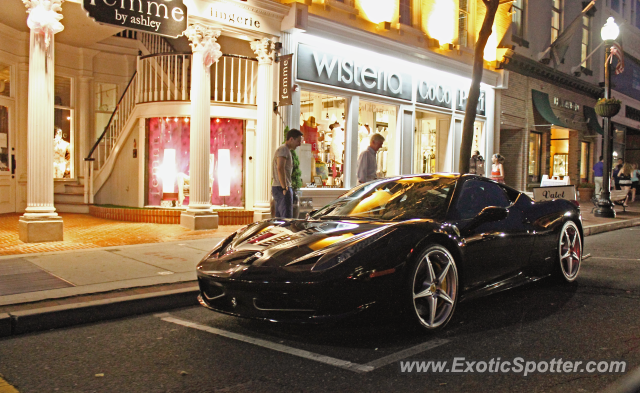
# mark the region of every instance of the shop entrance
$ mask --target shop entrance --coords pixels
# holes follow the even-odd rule
[[[556,176],[560,177],[569,176],[569,129],[551,128],[551,135],[550,158],[551,176]]]
[[[8,213],[16,211],[15,200],[16,193],[15,186],[15,152],[13,144],[14,135],[13,130],[14,125],[13,114],[13,102],[4,98],[0,98],[0,213]]]
[[[414,160],[413,173],[433,173],[443,171],[444,162],[444,158],[446,154],[447,142],[451,120],[451,116],[432,112],[416,111],[416,117],[414,141]]]

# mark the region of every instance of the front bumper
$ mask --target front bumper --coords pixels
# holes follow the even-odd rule
[[[389,285],[390,277],[385,280],[379,279],[374,282],[361,282],[348,279],[330,282],[270,282],[266,280],[259,282],[249,282],[217,277],[198,272],[198,281],[200,289],[199,302],[204,306],[215,311],[241,317],[274,321],[318,323],[342,318],[362,312],[391,295],[389,289],[394,285]]]

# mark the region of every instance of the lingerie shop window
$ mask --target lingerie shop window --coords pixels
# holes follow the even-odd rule
[[[344,188],[344,174],[348,167],[349,163],[345,163],[345,108],[346,98],[306,91],[301,91],[301,122],[300,129],[304,135],[304,143],[296,150],[299,157],[301,174],[303,186],[307,188]]]
[[[359,112],[358,137],[358,156],[369,147],[371,136],[376,133],[381,134],[385,139],[384,143],[377,153],[377,160],[376,177],[381,178],[397,175],[399,171],[396,165],[395,149],[397,141],[396,124],[397,111],[395,106],[369,102],[365,101],[360,101]]]
[[[147,120],[148,139],[148,182],[147,205],[153,206],[185,208],[189,205],[190,189],[190,118],[178,117],[176,118],[152,118]],[[244,120],[212,118],[210,125],[209,188],[211,205],[217,206],[244,207],[243,181]]]
[[[68,179],[73,178],[73,112],[71,96],[72,81],[69,77],[55,76],[54,89],[55,93],[54,100],[54,128],[52,131],[54,155],[53,164],[53,175],[54,179]]]

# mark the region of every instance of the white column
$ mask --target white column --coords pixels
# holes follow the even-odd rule
[[[54,34],[62,30],[63,26],[59,21],[62,17],[60,13],[62,0],[23,0],[29,14],[27,23],[30,29],[29,85],[28,90],[28,130],[27,205],[24,215],[19,218],[19,239],[24,242],[63,241],[63,220],[55,212],[53,194],[53,142],[54,120]]]
[[[217,213],[212,212],[209,173],[210,141],[210,88],[210,67],[221,57],[220,46],[216,41],[221,32],[212,28],[199,24],[191,24],[184,34],[191,42],[192,51],[191,78],[191,111],[190,134],[190,186],[189,205],[186,211],[181,214],[181,225],[193,230],[218,228],[218,217]]]
[[[84,161],[95,140],[95,133],[93,130],[92,112],[93,107],[92,94],[91,95],[93,78],[94,77],[84,76],[79,77],[79,99],[78,106],[79,116],[78,132],[76,132],[79,142],[75,144],[80,148],[77,149],[76,160],[81,165],[75,165],[78,172],[78,177],[83,179],[84,184],[87,184],[87,176]]]
[[[274,87],[273,66],[275,43],[267,38],[251,42],[251,47],[257,55],[258,61],[257,110],[256,141],[256,164],[254,198],[254,219],[259,220],[270,217],[271,186],[272,172],[272,157],[276,138],[273,125],[273,103]]]

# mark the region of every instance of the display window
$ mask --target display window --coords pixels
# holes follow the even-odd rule
[[[551,135],[550,158],[550,163],[552,170],[552,176],[556,176],[560,177],[569,176],[569,130],[565,129],[551,128]]]
[[[370,146],[370,137],[376,133],[381,134],[385,139],[384,143],[377,153],[377,167],[376,174],[378,178],[382,178],[399,174],[399,170],[396,163],[397,160],[395,156],[396,152],[397,136],[396,130],[397,118],[397,110],[396,106],[376,103],[364,101],[360,101],[359,111],[358,134],[358,155]]]
[[[53,140],[54,155],[53,170],[54,179],[68,179],[73,178],[73,118],[72,97],[72,82],[71,78],[59,76],[55,76],[54,89],[55,93],[54,102],[54,121]]]
[[[542,156],[542,134],[535,132],[529,132],[529,150],[528,173],[528,181],[531,183],[536,183],[540,181],[540,177]]]
[[[590,142],[581,142],[580,168],[580,174],[581,182],[588,182],[590,165]]]
[[[9,161],[9,124],[8,107],[0,105],[0,172],[7,172],[10,170]]]
[[[344,173],[348,168],[349,163],[345,163],[345,126],[346,98],[307,91],[301,91],[301,121],[300,130],[303,134],[304,143],[297,149],[302,175],[302,182],[306,187],[325,188],[344,188]]]
[[[10,92],[11,88],[11,69],[9,65],[4,64],[0,63],[0,96],[10,97],[11,96]]]
[[[148,175],[148,206],[185,207],[189,205],[190,183],[190,125],[189,118],[150,118],[148,122]],[[211,118],[210,127],[210,143],[209,184],[212,205],[243,207],[243,172],[244,120]]]

